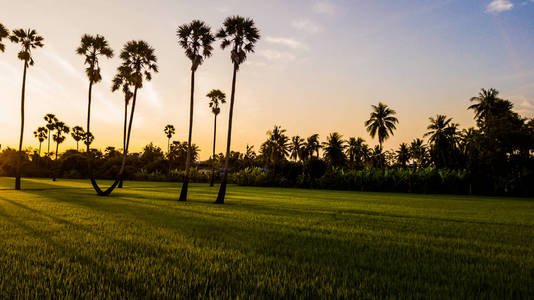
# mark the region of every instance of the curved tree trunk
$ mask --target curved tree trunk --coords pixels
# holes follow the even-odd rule
[[[127,105],[128,103],[125,98],[124,113],[124,117],[123,136],[123,154],[126,148],[126,144],[127,126]],[[118,188],[122,188],[123,186],[123,180],[122,177],[118,185]]]
[[[217,121],[217,114],[215,114],[214,119],[214,136],[213,141],[212,160],[212,173],[210,181],[210,187],[212,187],[214,186],[215,176],[215,158],[216,140]]]
[[[21,126],[18,152],[17,159],[16,175],[15,182],[15,189],[20,191],[21,187],[21,175],[22,151],[23,138],[24,128],[24,115],[25,93],[25,86],[27,70],[28,63],[24,60],[24,66],[23,77],[21,97]]]
[[[191,162],[192,148],[192,131],[193,121],[194,99],[194,90],[195,76],[195,72],[193,69],[191,72],[191,82],[190,105],[189,129],[188,142],[188,147],[186,160],[185,175],[183,184],[181,190],[180,196],[178,201],[186,201],[187,197],[189,178],[189,174]]]
[[[217,198],[215,202],[217,204],[224,204],[224,200],[226,192],[226,188],[228,176],[229,157],[230,153],[231,141],[232,123],[234,103],[235,94],[236,78],[238,67],[238,65],[234,63],[234,67],[233,74],[231,95],[230,104],[228,130],[227,141],[227,145],[224,169],[223,177],[221,183]]]

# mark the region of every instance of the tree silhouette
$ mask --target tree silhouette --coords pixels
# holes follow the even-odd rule
[[[233,111],[235,96],[236,75],[240,65],[247,59],[247,53],[254,52],[255,43],[259,40],[260,36],[259,31],[255,26],[254,21],[251,19],[238,16],[229,17],[224,21],[223,26],[217,34],[217,38],[222,39],[221,46],[223,50],[228,47],[231,47],[231,60],[233,64],[233,74],[231,96],[230,100],[229,119],[226,154],[223,178],[215,204],[223,204],[226,192],[226,188],[228,177],[228,166],[230,153],[232,125]]]
[[[39,148],[38,153],[40,157],[41,150],[41,146],[43,141],[47,138],[48,130],[46,127],[41,127],[43,126],[37,128],[37,130],[33,132],[35,138],[36,137],[38,139],[39,143]]]
[[[409,149],[410,153],[410,157],[414,160],[414,168],[417,168],[418,166],[422,166],[425,164],[426,158],[426,152],[427,154],[426,148],[422,139],[419,138],[415,138],[411,143]]]
[[[477,96],[470,98],[470,102],[477,102],[467,107],[475,112],[475,120],[477,121],[477,125],[481,128],[486,127],[491,117],[491,112],[497,102],[499,93],[496,89],[491,88],[487,90],[482,88]]]
[[[381,102],[376,106],[372,105],[373,110],[370,115],[370,118],[365,123],[366,128],[372,138],[378,135],[379,143],[381,149],[384,141],[389,138],[390,135],[393,135],[393,130],[395,130],[398,119],[394,116],[397,112]]]
[[[319,158],[319,151],[322,147],[319,140],[319,134],[314,134],[307,138],[306,145],[307,146],[306,148],[307,152],[310,157],[313,156],[313,153],[316,153],[316,158]]]
[[[168,154],[170,151],[170,140],[175,133],[175,127],[173,125],[169,124],[165,126],[164,131],[165,134],[168,140]]]
[[[368,159],[369,154],[369,150],[367,144],[365,144],[365,140],[359,137],[357,138],[351,137],[347,142],[346,154],[347,154],[350,163],[355,165],[359,167],[363,166],[365,160]]]
[[[303,151],[304,151],[305,144],[304,139],[303,139],[299,136],[293,136],[291,140],[291,142],[289,146],[290,158],[296,161],[301,160],[303,160],[304,155]]]
[[[55,159],[57,162],[58,157],[59,145],[60,144],[64,142],[66,138],[63,134],[63,133],[68,134],[70,130],[69,126],[67,126],[64,122],[60,121],[57,121],[54,126],[55,132],[53,135],[53,139],[56,143]]]
[[[191,23],[180,26],[177,30],[178,41],[180,46],[185,50],[185,54],[191,61],[191,81],[190,100],[189,123],[188,145],[189,145],[186,163],[184,181],[181,190],[179,201],[186,201],[187,197],[189,178],[189,174],[191,162],[191,154],[193,118],[194,100],[194,95],[195,73],[198,68],[207,57],[211,56],[213,48],[211,44],[213,43],[215,39],[211,32],[211,28],[202,21],[198,20],[193,20]]]
[[[113,57],[113,50],[109,47],[108,43],[104,37],[100,35],[93,36],[93,35],[84,34],[81,39],[80,46],[76,49],[76,53],[84,57],[85,59],[83,64],[87,66],[85,71],[89,81],[88,96],[87,124],[86,129],[87,134],[86,137],[89,137],[90,129],[91,109],[92,91],[93,84],[100,82],[102,78],[101,75],[101,71],[99,63],[99,58],[102,56],[109,58]],[[98,193],[99,188],[95,187],[96,183],[92,174],[92,153],[90,150],[90,142],[86,141],[86,148],[89,176],[94,188]]]
[[[18,58],[23,61],[24,66],[23,69],[23,74],[21,98],[21,124],[19,144],[17,159],[15,187],[16,190],[20,190],[21,186],[21,170],[22,150],[24,127],[24,120],[25,92],[26,78],[27,68],[34,65],[34,61],[32,55],[32,49],[39,48],[44,46],[43,41],[44,40],[42,36],[38,35],[36,31],[32,29],[22,30],[24,29],[15,29],[9,37],[11,42],[16,43],[21,45],[21,49],[18,54]]]
[[[450,166],[453,162],[453,153],[456,149],[458,134],[457,130],[458,124],[452,123],[452,118],[448,118],[447,116],[438,114],[435,118],[429,117],[430,123],[427,128],[428,130],[424,136],[429,136],[429,144],[431,144],[431,149],[435,164],[439,168]]]
[[[220,112],[220,104],[226,103],[226,94],[220,90],[216,89],[212,89],[206,96],[210,99],[209,106],[211,111],[214,115],[214,130],[212,152],[212,172],[210,182],[210,187],[213,187],[214,183],[215,175],[215,155],[216,139],[217,121],[217,117]]]
[[[9,35],[9,31],[4,25],[0,23],[0,51],[3,52],[5,51],[5,46],[2,42],[2,39],[7,38]]]
[[[50,149],[51,133],[54,129],[54,124],[59,121],[58,120],[57,117],[53,114],[49,113],[44,116],[44,120],[48,123],[45,125],[48,130],[48,136],[47,138],[48,140],[47,155],[50,155]]]
[[[72,129],[71,135],[76,142],[76,151],[79,151],[79,141],[83,139],[85,137],[85,133],[84,129],[80,126],[74,126]]]
[[[405,168],[410,159],[410,153],[409,148],[406,143],[402,143],[399,145],[399,149],[396,151],[396,155],[398,164]]]
[[[327,137],[327,141],[323,143],[324,155],[325,159],[329,162],[331,166],[336,167],[341,167],[345,165],[346,158],[345,153],[345,149],[347,146],[343,140],[341,135],[337,132],[333,132]]]

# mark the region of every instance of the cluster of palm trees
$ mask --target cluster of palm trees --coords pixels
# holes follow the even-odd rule
[[[100,58],[113,58],[114,52],[103,35],[94,35],[84,34],[81,39],[80,45],[75,52],[84,57],[85,70],[88,80],[88,104],[86,129],[79,127],[74,128],[76,143],[83,139],[87,147],[88,165],[91,183],[98,195],[109,195],[121,181],[127,157],[138,90],[142,88],[144,81],[150,81],[153,73],[158,73],[157,60],[154,49],[147,42],[140,40],[127,41],[120,54],[121,63],[113,80],[112,91],[122,90],[124,97],[123,158],[121,167],[115,181],[109,188],[102,190],[92,175],[90,145],[94,138],[91,132],[91,99],[93,86],[102,80],[100,64]],[[213,44],[218,38],[222,49],[230,48],[230,56],[233,68],[232,88],[231,92],[227,147],[227,156],[230,155],[232,122],[235,97],[235,89],[237,73],[241,64],[246,60],[248,54],[253,52],[260,35],[252,19],[239,16],[233,16],[225,19],[220,30],[215,35],[204,21],[196,20],[178,27],[177,32],[178,42],[191,62],[190,112],[185,177],[179,200],[186,201],[188,188],[192,149],[192,137],[195,82],[195,73],[205,60],[211,56],[214,49]],[[7,28],[0,23],[0,52],[6,49],[1,39],[8,37],[13,42],[22,45],[18,57],[24,63],[21,102],[21,127],[15,188],[20,189],[21,166],[20,159],[22,152],[24,120],[25,89],[27,68],[33,65],[32,50],[44,46],[42,37],[33,29],[16,29],[11,34]],[[55,129],[54,139],[58,146],[66,138],[61,134],[70,131],[67,125],[52,120],[53,126],[40,128],[34,133],[41,144],[50,131]],[[207,95],[211,99],[210,106],[216,118],[220,111],[219,104],[226,101],[225,95],[219,90],[214,90]],[[228,161],[227,157],[223,178],[216,203],[224,203],[227,181]],[[174,134],[175,129],[170,127],[165,129],[167,137]],[[168,151],[170,152],[170,137],[168,137]],[[128,108],[131,101],[131,107],[128,119]]]
[[[61,121],[53,114],[50,113],[45,115],[43,119],[44,119],[46,123],[45,126],[40,126],[33,132],[34,136],[39,142],[38,155],[41,156],[41,149],[42,143],[46,140],[48,140],[48,145],[46,155],[48,156],[52,154],[50,151],[50,143],[52,139],[56,144],[55,157],[57,161],[59,149],[59,145],[64,142],[66,138],[63,134],[71,133],[71,137],[75,140],[76,144],[76,151],[79,151],[79,142],[83,140],[87,140],[87,132],[80,126],[75,126],[71,128],[62,121]]]

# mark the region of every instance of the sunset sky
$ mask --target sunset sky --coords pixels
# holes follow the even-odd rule
[[[514,0],[336,1],[249,1],[241,0],[195,1],[90,1],[57,0],[13,1],[3,0],[0,22],[11,29],[32,27],[44,37],[45,47],[34,51],[35,66],[30,68],[27,76],[25,148],[39,146],[32,132],[44,123],[43,115],[53,112],[70,126],[81,125],[85,127],[88,82],[84,72],[83,58],[74,53],[83,33],[105,35],[117,55],[125,41],[143,39],[155,48],[160,72],[139,92],[133,127],[131,148],[137,152],[150,141],[166,149],[166,139],[162,131],[167,123],[176,126],[175,140],[186,141],[189,109],[190,63],[177,43],[176,27],[195,19],[205,20],[215,32],[227,16],[238,14],[253,18],[262,35],[255,51],[238,72],[233,139],[233,150],[242,151],[248,143],[257,149],[275,123],[283,126],[289,135],[308,136],[317,132],[323,141],[330,132],[337,131],[345,137],[362,136],[371,146],[377,143],[366,133],[363,123],[368,118],[372,104],[382,101],[396,110],[400,123],[394,136],[385,143],[385,148],[394,148],[424,134],[429,117],[438,113],[450,116],[463,127],[474,126],[473,113],[466,110],[470,99],[482,88],[497,87],[503,97],[511,100],[523,117],[534,117],[534,0]],[[214,54],[198,69],[193,140],[202,149],[201,159],[209,158],[214,121],[205,94],[214,87],[230,93],[232,69],[228,51],[220,50],[218,41]],[[120,149],[122,141],[123,95],[110,91],[111,81],[120,60],[116,57],[110,60],[102,59],[103,81],[93,88],[92,127],[97,149],[111,144]],[[20,94],[23,64],[16,57],[19,47],[4,40],[6,52],[0,54],[0,145],[17,146],[20,124]],[[228,107],[224,105],[219,119],[217,152],[222,152],[225,146]],[[76,145],[70,137],[61,147],[63,151]]]

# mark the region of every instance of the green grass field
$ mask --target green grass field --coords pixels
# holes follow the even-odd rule
[[[431,297],[436,298],[528,298],[534,296],[534,199],[348,192],[229,186],[226,205],[212,205],[218,189],[202,184],[192,184],[190,191],[190,202],[178,203],[179,184],[146,182],[126,182],[125,188],[109,197],[96,197],[87,181],[71,180],[25,179],[22,191],[12,191],[13,179],[0,177],[0,298],[20,297],[25,298],[185,298],[250,298],[333,298]]]

